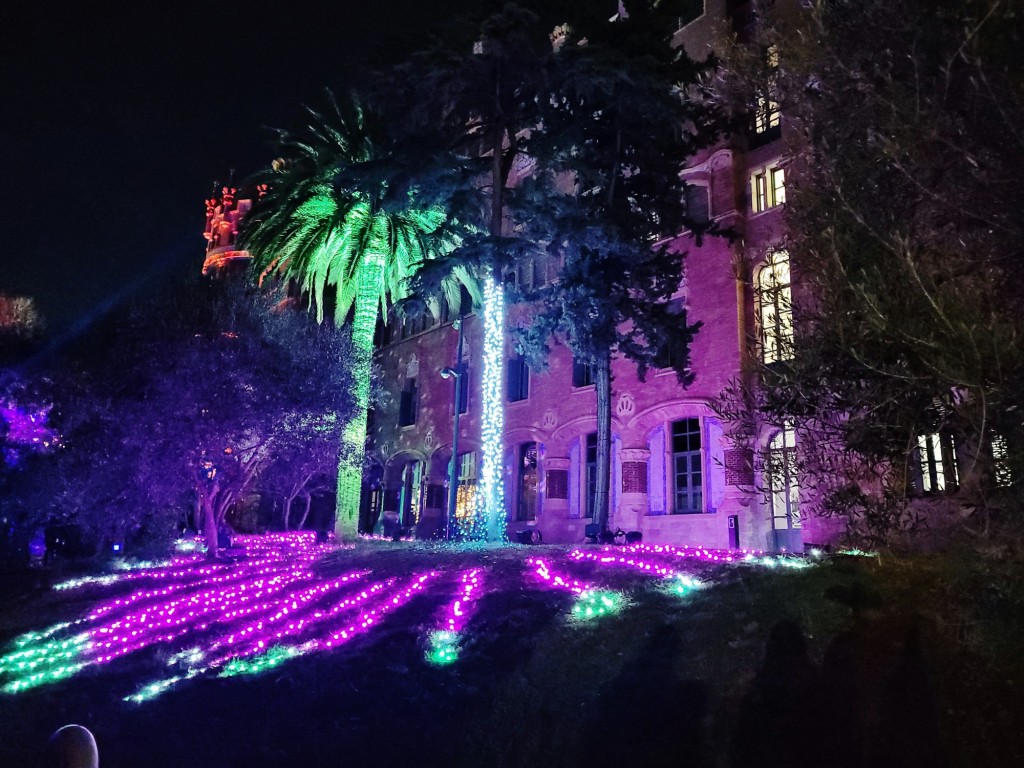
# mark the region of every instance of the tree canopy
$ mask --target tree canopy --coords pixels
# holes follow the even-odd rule
[[[791,161],[787,169],[786,227],[793,268],[796,353],[792,361],[763,371],[763,385],[754,396],[757,409],[774,423],[792,422],[814,448],[805,453],[817,463],[806,474],[825,483],[825,511],[845,512],[859,529],[878,536],[907,526],[907,496],[916,493],[913,449],[924,434],[947,434],[960,460],[958,504],[979,510],[1001,506],[993,488],[995,475],[1016,462],[1015,477],[1020,478],[1019,447],[1024,436],[1019,399],[1024,376],[1022,337],[1022,222],[1013,193],[1024,167],[1024,43],[1014,4],[995,0],[890,3],[835,0],[802,10],[764,9],[752,43],[727,46],[722,55],[729,63],[710,83],[713,99],[739,112],[766,91],[779,103]],[[1005,441],[1010,453],[992,447]]]
[[[540,120],[527,145],[536,166],[534,178],[523,186],[534,195],[534,214],[529,223],[530,235],[558,257],[563,264],[557,280],[528,294],[536,310],[531,327],[519,335],[520,345],[535,361],[547,353],[553,339],[565,343],[578,361],[594,367],[598,422],[596,523],[607,525],[611,430],[611,358],[618,355],[636,362],[641,379],[657,359],[674,366],[682,383],[690,383],[689,344],[699,325],[688,324],[684,307],[669,302],[683,284],[683,257],[669,245],[685,227],[701,235],[708,225],[688,218],[680,172],[687,158],[716,138],[710,109],[685,97],[685,84],[695,82],[699,68],[680,50],[670,47],[677,18],[661,3],[633,3],[626,17],[612,21],[591,11],[569,20],[554,31],[545,90],[539,95]]]
[[[60,435],[59,447],[17,475],[9,500],[22,526],[72,524],[98,544],[122,543],[130,550],[165,548],[189,518],[209,536],[215,553],[216,530],[258,485],[267,466],[309,446],[327,443],[333,462],[341,424],[353,405],[347,392],[348,372],[343,363],[345,339],[332,330],[309,325],[300,314],[272,312],[265,299],[244,293],[240,284],[195,278],[181,280],[160,295],[120,308],[48,367],[48,390],[54,403],[50,421]]]

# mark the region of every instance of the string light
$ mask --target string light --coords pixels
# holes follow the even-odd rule
[[[483,324],[482,416],[481,421],[482,466],[477,496],[477,529],[474,533],[492,542],[505,541],[506,529],[503,482],[504,384],[504,297],[502,288],[490,274],[484,279],[482,320]]]
[[[587,590],[580,594],[572,610],[573,617],[579,620],[589,620],[620,612],[623,602],[622,596],[618,593],[604,590]]]
[[[95,604],[80,618],[21,635],[0,658],[0,681],[4,692],[14,693],[68,678],[89,665],[101,665],[146,649],[164,645],[170,673],[166,679],[149,682],[125,700],[136,702],[148,700],[195,676],[257,674],[301,655],[337,647],[370,630],[436,581],[437,571],[415,575],[402,584],[396,577],[370,582],[371,571],[362,568],[328,579],[317,574],[312,565],[331,547],[318,546],[312,533],[236,538],[247,557],[231,563],[210,563],[186,557],[121,572],[101,580],[66,582],[59,587],[69,589],[88,584],[105,588],[136,587]],[[663,581],[675,594],[684,595],[705,586],[692,572],[697,565],[762,566],[772,568],[798,568],[810,565],[801,557],[767,555],[757,550],[738,552],[705,548],[639,544],[625,547],[577,548],[565,554],[559,571],[542,558],[526,558],[529,578],[576,595],[572,617],[582,620],[613,614],[625,605],[623,595],[571,576],[573,567],[626,568]],[[434,627],[427,632],[427,662],[448,665],[458,659],[467,629],[484,589],[485,568],[460,570],[453,582],[447,579],[436,583],[448,592]],[[477,542],[471,548],[483,550],[493,545]]]
[[[474,609],[482,588],[482,575],[480,569],[476,568],[464,572],[460,575],[459,586],[456,597],[443,609],[442,627],[429,632],[427,638],[429,646],[426,655],[427,661],[434,664],[443,665],[454,663],[458,658],[462,633]]]
[[[429,647],[426,654],[427,662],[440,666],[452,664],[457,660],[459,653],[459,637],[456,633],[445,630],[435,630],[428,634]]]
[[[552,571],[545,561],[538,558],[527,558],[527,563],[534,566],[533,573],[545,583],[553,587],[567,590],[578,595],[595,588],[593,584],[582,582]]]

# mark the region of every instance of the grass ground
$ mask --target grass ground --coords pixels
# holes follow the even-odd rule
[[[316,566],[324,579],[359,568],[400,579],[432,568],[447,575],[478,567],[486,579],[454,664],[439,667],[426,662],[427,638],[452,590],[417,596],[340,649],[309,653],[255,676],[199,676],[142,705],[121,700],[142,683],[164,674],[169,651],[158,647],[83,670],[67,680],[0,697],[0,766],[46,766],[46,737],[64,723],[79,722],[94,730],[104,768],[264,766],[567,766],[892,765],[1008,766],[1024,764],[1021,632],[1024,628],[1021,575],[1013,566],[958,557],[830,557],[807,569],[766,568],[747,564],[701,564],[688,567],[709,586],[681,597],[665,589],[663,580],[629,569],[566,561],[564,547],[461,548],[372,541],[328,556]],[[93,586],[67,591],[9,589],[0,613],[2,647],[24,632],[83,615],[100,598],[130,587]],[[541,556],[568,574],[618,591],[627,601],[621,612],[591,620],[572,619],[573,593],[542,587],[525,560]]]

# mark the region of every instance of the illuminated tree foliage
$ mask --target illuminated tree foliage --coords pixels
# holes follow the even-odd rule
[[[1016,4],[995,0],[888,3],[835,0],[803,8],[764,8],[750,44],[731,42],[720,49],[727,63],[710,82],[709,95],[742,119],[759,91],[772,86],[782,110],[783,136],[794,159],[787,168],[786,225],[794,272],[795,358],[763,369],[760,388],[737,388],[723,405],[742,417],[752,403],[763,419],[794,424],[809,478],[817,479],[823,513],[842,515],[859,534],[880,539],[913,526],[915,506],[907,498],[928,489],[914,486],[919,462],[912,454],[920,436],[943,433],[960,461],[956,490],[945,498],[974,532],[988,532],[1006,507],[1006,493],[1019,485],[1024,426],[1020,417],[1024,382],[1022,232],[1016,192],[1024,167],[1024,42]]]
[[[337,325],[351,324],[355,412],[344,428],[338,471],[336,533],[349,539],[357,534],[374,334],[379,317],[386,317],[388,303],[407,296],[406,282],[420,264],[455,244],[445,227],[447,214],[439,205],[418,205],[417,191],[403,171],[398,147],[391,143],[376,116],[354,99],[340,104],[331,96],[329,114],[308,111],[310,123],[302,133],[278,132],[282,158],[260,177],[270,189],[246,219],[241,244],[253,255],[253,268],[260,278],[271,275],[298,286],[321,322],[329,309]],[[445,283],[443,291],[450,305],[457,309],[460,295],[456,281],[471,282],[464,270],[457,270]]]
[[[12,480],[8,500],[21,525],[74,525],[87,541],[133,549],[165,547],[189,519],[205,533],[211,556],[217,552],[217,529],[232,522],[249,496],[258,489],[267,466],[322,440],[335,446],[350,408],[344,338],[333,329],[311,326],[299,315],[269,312],[265,300],[244,295],[239,284],[193,278],[176,283],[164,293],[119,309],[51,363],[51,396],[55,403],[50,419],[62,437],[56,452],[35,459]],[[283,484],[290,468],[287,462],[277,466]]]

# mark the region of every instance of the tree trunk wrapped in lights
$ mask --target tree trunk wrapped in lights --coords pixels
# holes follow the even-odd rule
[[[502,286],[491,275],[484,279],[483,298],[484,347],[482,386],[483,416],[481,423],[481,444],[484,449],[478,500],[477,525],[479,533],[488,541],[502,541],[505,537],[505,513],[503,480],[504,384],[504,296]]]

